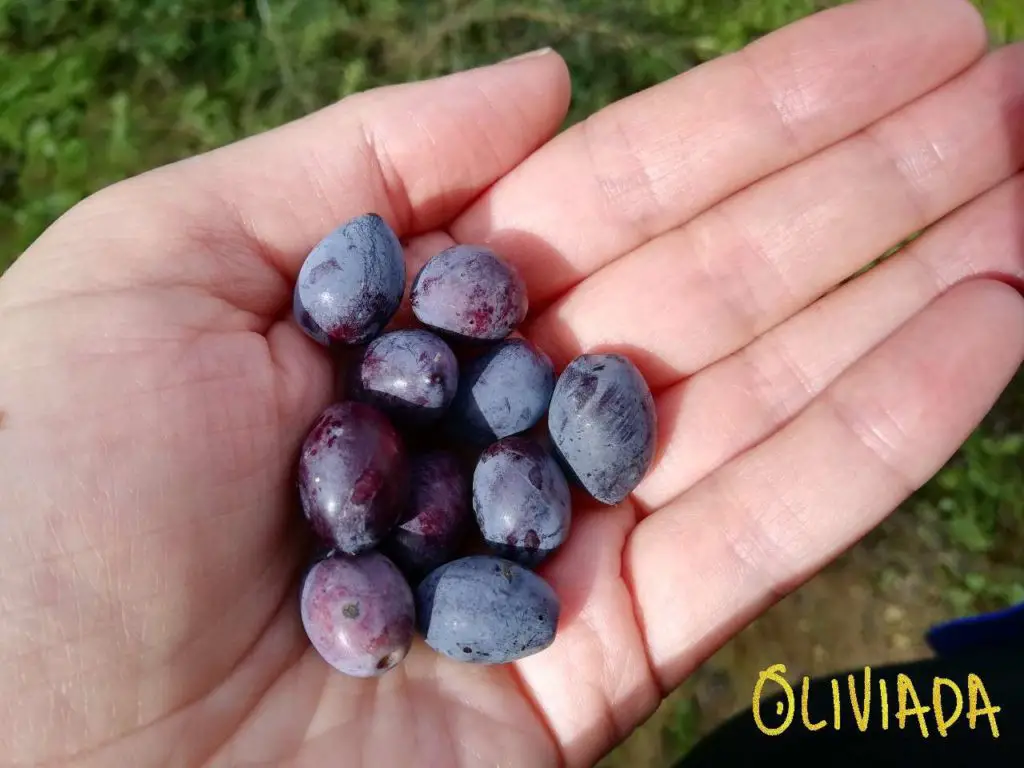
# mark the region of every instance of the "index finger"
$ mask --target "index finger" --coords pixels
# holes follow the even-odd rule
[[[619,256],[686,221],[729,195],[850,135],[956,76],[982,55],[986,45],[985,27],[978,12],[965,0],[860,0],[807,18],[762,38],[739,52],[708,63],[674,79],[612,105],[553,140],[488,191],[455,222],[450,231],[458,242],[486,242],[516,260],[530,286],[532,305],[548,300]]]

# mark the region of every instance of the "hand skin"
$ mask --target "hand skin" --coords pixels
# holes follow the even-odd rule
[[[8,765],[141,766],[502,766],[591,765],[652,712],[663,696],[736,631],[851,545],[939,469],[984,415],[1024,358],[1024,302],[1013,286],[1024,274],[1024,46],[988,52],[982,21],[963,0],[864,0],[821,13],[611,107],[553,139],[567,108],[570,82],[562,59],[550,52],[436,80],[367,92],[274,131],[112,186],[78,205],[47,231],[0,280],[0,612],[0,751]],[[303,433],[332,396],[331,361],[289,318],[290,285],[307,251],[338,223],[366,211],[379,211],[409,243],[410,271],[451,241],[490,244],[520,265],[536,308],[525,331],[562,365],[582,350],[626,350],[656,388],[662,439],[655,467],[627,504],[577,512],[569,543],[543,570],[564,600],[559,636],[550,650],[508,667],[459,666],[417,644],[402,667],[373,682],[333,674],[309,647],[299,623],[295,585],[307,549],[290,473]],[[935,223],[911,247],[853,281],[842,282],[907,235]]]

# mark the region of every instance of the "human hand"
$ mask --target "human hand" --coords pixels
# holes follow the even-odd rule
[[[0,627],[0,748],[10,763],[77,765],[587,765],[602,756],[729,636],[863,535],[943,464],[988,409],[1024,357],[1024,301],[1008,283],[1024,276],[1024,177],[1014,175],[1024,159],[1024,47],[986,54],[982,21],[963,0],[866,0],[818,15],[614,106],[550,141],[568,107],[569,81],[562,60],[550,53],[431,81],[368,92],[280,129],[115,185],[77,206],[43,235],[0,281],[0,500]],[[554,646],[513,666],[481,667],[450,662],[418,643],[402,665],[377,680],[354,680],[332,672],[309,646],[300,626],[295,581],[307,555],[292,476],[297,449],[314,417],[332,398],[331,360],[289,318],[291,283],[307,251],[336,224],[369,210],[381,213],[409,243],[410,271],[453,241],[489,244],[521,268],[535,309],[526,331],[561,366],[582,350],[622,350],[640,366],[657,394],[662,443],[653,469],[627,504],[575,512],[571,538],[542,571],[563,599],[562,624]],[[885,264],[829,292],[903,237],[948,217]]]

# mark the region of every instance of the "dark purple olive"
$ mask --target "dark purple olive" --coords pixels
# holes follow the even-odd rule
[[[432,570],[455,556],[472,524],[469,478],[455,455],[446,451],[436,451],[415,457],[410,462],[410,485],[409,520],[396,527],[382,549],[413,581],[417,581]]]
[[[345,554],[359,554],[379,545],[399,521],[408,499],[408,468],[403,441],[387,418],[373,406],[356,402],[344,402],[328,407],[313,426],[302,447],[299,464],[299,489],[303,511],[316,534]]]
[[[609,505],[619,503],[637,487],[646,474],[653,460],[657,436],[656,412],[652,394],[637,368],[625,356],[610,354],[585,354],[574,359],[561,374],[556,384],[548,412],[549,433],[557,453],[569,471],[569,476],[581,485],[596,500]]]
[[[514,267],[491,250],[482,246],[456,245],[438,254],[426,263],[413,282],[410,299],[413,312],[420,323],[455,338],[491,341],[505,338],[525,319],[528,309],[526,286]]]
[[[458,361],[449,346],[435,334],[421,329],[404,329],[386,333],[369,344],[360,361],[354,396],[378,407],[400,425],[423,426],[437,420],[445,413],[456,393],[458,381]]]
[[[381,332],[398,310],[405,288],[406,273],[403,250],[397,236],[378,214],[366,214],[349,221],[328,235],[307,256],[299,272],[293,294],[293,312],[300,327],[312,338],[324,346],[333,343],[352,345],[365,343]]]
[[[398,665],[409,652],[415,632],[415,611],[413,593],[399,570],[382,554],[371,552],[357,557],[335,554],[317,561],[308,571],[303,583],[300,601],[300,613],[303,626],[313,647],[330,666],[347,675],[360,678],[377,677]]]
[[[488,547],[498,555],[529,567],[536,566],[558,548],[569,535],[571,516],[571,496],[568,484],[555,458],[537,441],[520,436],[511,436],[496,442],[483,452],[477,464],[473,478],[473,506],[478,524]]]

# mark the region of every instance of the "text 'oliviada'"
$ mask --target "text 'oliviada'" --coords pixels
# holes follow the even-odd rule
[[[1002,709],[991,702],[982,679],[978,675],[968,674],[966,680],[966,710],[963,688],[951,679],[935,676],[928,692],[921,691],[929,698],[922,699],[909,676],[901,673],[897,677],[894,693],[885,679],[879,679],[876,686],[872,686],[871,667],[865,667],[860,685],[853,674],[848,675],[844,687],[838,678],[831,679],[832,721],[824,719],[812,722],[809,713],[809,677],[803,677],[801,688],[800,716],[802,726],[810,731],[817,731],[830,726],[834,729],[855,727],[862,732],[873,726],[886,730],[893,726],[903,729],[917,726],[923,738],[929,738],[933,729],[942,737],[947,736],[949,729],[962,719],[972,731],[979,727],[990,731],[993,738],[1000,737],[996,716]],[[758,729],[766,735],[773,736],[783,733],[792,725],[796,714],[795,692],[785,677],[786,667],[782,664],[776,664],[760,672],[753,694],[753,716]],[[773,683],[783,690],[784,699],[775,703],[776,716],[783,719],[778,726],[767,726],[761,708],[761,701],[767,683]]]

